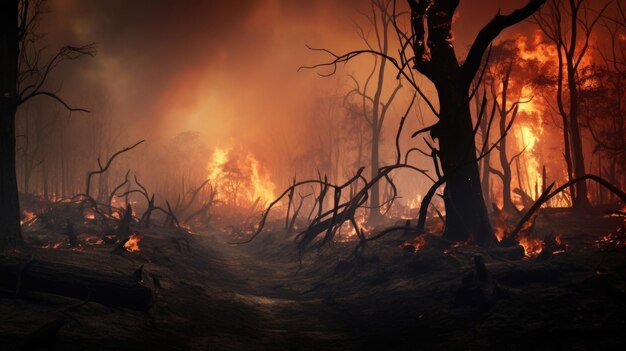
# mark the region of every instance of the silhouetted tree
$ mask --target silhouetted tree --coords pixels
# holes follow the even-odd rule
[[[498,116],[498,127],[500,135],[504,135],[514,122],[518,113],[520,103],[528,103],[519,99],[532,99],[532,97],[522,97],[523,86],[529,82],[527,69],[530,64],[521,59],[514,41],[507,40],[493,47],[490,58],[489,68],[485,78],[485,83],[488,87]],[[502,200],[502,210],[511,213],[516,211],[511,195],[512,172],[511,167],[512,162],[524,152],[525,148],[509,158],[508,153],[510,149],[507,144],[507,138],[502,138],[496,147],[498,154],[500,169],[489,167],[489,171],[499,177],[503,185]]]
[[[335,68],[338,63],[346,62],[361,54],[373,54],[383,58],[395,66],[398,71],[398,77],[404,78],[422,98],[426,98],[416,80],[412,70],[419,72],[433,83],[437,91],[440,107],[438,112],[430,102],[429,106],[438,117],[437,123],[420,131],[424,132],[428,131],[439,143],[439,148],[436,152],[445,181],[444,199],[446,210],[446,230],[444,237],[449,240],[460,241],[472,239],[479,244],[485,246],[491,245],[494,239],[493,230],[490,224],[482,192],[478,164],[481,155],[476,155],[474,138],[475,134],[470,111],[471,92],[470,87],[481,66],[483,56],[491,43],[504,29],[529,18],[546,0],[531,0],[522,8],[515,11],[508,15],[497,15],[481,29],[474,41],[463,63],[459,63],[452,41],[452,25],[454,14],[459,4],[459,0],[408,0],[412,33],[404,33],[398,25],[394,6],[393,22],[399,42],[400,51],[398,59],[374,50],[360,50],[341,55],[337,55],[327,50],[323,50],[335,57],[332,62],[313,66],[313,67],[330,66]]]
[[[36,37],[33,32],[40,14],[41,2],[25,0],[7,0],[0,2],[0,190],[0,250],[14,247],[22,242],[20,223],[20,213],[16,169],[16,114],[18,107],[36,96],[44,96],[54,99],[70,111],[87,111],[83,109],[73,108],[55,94],[44,89],[52,71],[63,61],[73,60],[86,55],[94,55],[94,45],[77,47],[67,46],[62,48],[53,56],[45,62],[41,55],[41,51],[33,47]]]
[[[366,118],[371,131],[370,168],[371,179],[379,173],[380,161],[379,147],[384,123],[389,109],[402,85],[400,81],[385,99],[382,94],[385,89],[385,77],[387,70],[387,61],[376,56],[371,72],[362,86],[356,78],[352,77],[356,87],[348,95],[355,94],[362,99],[363,115]],[[374,41],[370,38],[362,28],[358,27],[359,36],[370,50],[375,50],[387,56],[390,50],[390,37],[393,24],[393,15],[391,11],[392,0],[371,0],[371,16],[366,16],[373,30]],[[380,191],[380,184],[376,183],[372,185],[370,196],[370,208],[369,221],[375,223],[381,220]]]
[[[583,144],[580,128],[580,103],[579,70],[589,49],[590,38],[593,30],[604,12],[607,6],[597,11],[592,10],[584,0],[550,0],[545,8],[536,14],[535,20],[543,32],[556,47],[558,61],[556,102],[562,119],[564,134],[564,154],[568,171],[568,180],[581,177],[586,174],[584,161]],[[574,184],[570,189],[573,207],[577,209],[585,209],[591,206],[587,197],[587,183],[583,181]]]

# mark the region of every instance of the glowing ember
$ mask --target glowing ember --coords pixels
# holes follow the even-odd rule
[[[234,206],[250,206],[258,202],[266,204],[272,202],[275,198],[274,192],[275,186],[271,180],[269,172],[265,169],[253,155],[245,152],[238,148],[228,149],[228,150],[217,147],[214,151],[212,159],[207,166],[208,174],[208,178],[217,191],[217,199]]]
[[[506,233],[503,227],[496,227],[495,231],[495,235],[499,243],[500,242],[505,238]]]
[[[63,244],[63,242],[61,241],[53,243],[51,243],[47,244],[41,247],[43,248],[50,249],[48,248],[55,249],[56,249],[62,246]]]
[[[495,229],[495,235],[499,243],[512,231],[514,227],[510,222],[510,219],[514,216],[506,211],[501,211],[495,219],[496,224]]]
[[[351,241],[358,240],[357,229],[353,226],[351,222],[347,221],[343,223],[343,224],[336,241],[341,242],[347,242]],[[354,217],[358,227],[358,230],[363,231],[364,234],[368,234],[371,230],[371,228],[366,227],[366,217],[364,213],[359,213]],[[344,233],[343,230],[348,230]]]
[[[23,213],[23,218],[20,222],[21,225],[28,224],[32,223],[33,222],[37,219],[37,217],[34,212],[29,212],[31,211],[24,210]]]
[[[95,214],[92,212],[86,212],[84,216],[85,219],[91,220],[95,219]]]
[[[607,247],[615,247],[613,248],[622,247],[626,247],[626,230],[623,226],[614,233],[610,233],[603,236],[595,241],[595,246],[600,248]]]
[[[417,236],[412,242],[408,242],[406,241],[401,245],[404,250],[406,251],[409,246],[413,248],[412,251],[415,252],[419,251],[420,249],[424,247],[425,243],[425,240],[423,236]]]
[[[527,237],[523,237],[519,239],[519,244],[523,247],[525,252],[525,256],[529,257],[533,257],[537,255],[542,251],[543,245],[543,241],[535,238]]]
[[[91,245],[97,245],[104,244],[104,240],[101,238],[97,236],[93,235],[89,235],[83,239],[86,244]]]
[[[139,243],[143,238],[143,234],[138,233],[136,234],[132,234],[124,244],[124,248],[129,252],[133,252],[140,251],[139,244]]]

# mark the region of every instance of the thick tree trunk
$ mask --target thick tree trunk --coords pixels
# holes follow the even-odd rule
[[[14,247],[22,242],[20,223],[20,213],[17,181],[15,148],[16,144],[15,131],[15,116],[18,100],[16,90],[16,84],[18,64],[18,29],[17,24],[18,2],[14,0],[0,1],[0,143],[0,250]]]
[[[494,241],[495,237],[489,221],[482,192],[468,95],[471,83],[481,65],[482,57],[490,44],[502,30],[520,22],[532,15],[546,0],[530,0],[524,7],[504,16],[499,14],[480,30],[462,65],[458,61],[453,42],[452,25],[456,9],[459,4],[459,0],[446,0],[430,1],[408,0],[411,11],[411,20],[414,39],[412,43],[414,55],[413,68],[425,76],[435,85],[439,100],[439,121],[431,131],[431,136],[439,140],[439,156],[446,183],[444,198],[446,209],[446,225],[445,238],[454,241],[474,240],[480,246],[490,246]]]
[[[479,245],[488,246],[492,243],[493,235],[482,193],[481,181],[475,149],[473,128],[466,88],[452,81],[446,81],[442,84],[436,84],[441,107],[440,116],[440,121],[432,132],[432,136],[439,139],[441,164],[443,172],[447,178],[444,194],[444,198],[446,210],[446,231],[444,235],[446,239],[456,241],[473,240]]]
[[[15,107],[6,97],[0,97],[0,206],[0,250],[14,247],[22,242],[20,223],[20,212],[15,161]]]

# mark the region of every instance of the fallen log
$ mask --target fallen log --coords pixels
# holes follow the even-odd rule
[[[6,256],[0,258],[0,288],[15,296],[19,296],[26,292],[36,292],[53,294],[98,303],[112,307],[119,307],[146,312],[152,305],[152,293],[151,289],[140,284],[130,275],[128,277],[98,272],[84,268],[59,263],[23,258]]]

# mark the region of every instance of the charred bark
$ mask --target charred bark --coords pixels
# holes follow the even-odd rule
[[[16,168],[16,159],[15,116],[19,100],[17,88],[18,58],[19,54],[18,1],[14,0],[0,1],[0,144],[0,250],[14,247],[22,242],[20,223],[20,212]]]
[[[415,55],[413,59],[414,68],[429,79],[436,87],[439,99],[439,121],[431,131],[431,136],[439,141],[439,155],[443,172],[447,179],[444,194],[446,209],[446,231],[443,236],[448,240],[461,241],[472,239],[481,246],[489,246],[494,242],[494,237],[483,198],[474,141],[474,134],[470,110],[469,88],[481,64],[483,55],[492,41],[496,38],[503,29],[518,23],[532,15],[546,0],[530,0],[526,6],[507,15],[498,15],[482,28],[471,47],[464,63],[459,64],[452,42],[452,24],[454,13],[458,5],[458,0],[423,1],[408,0],[412,14],[411,19],[414,36],[412,43]]]

